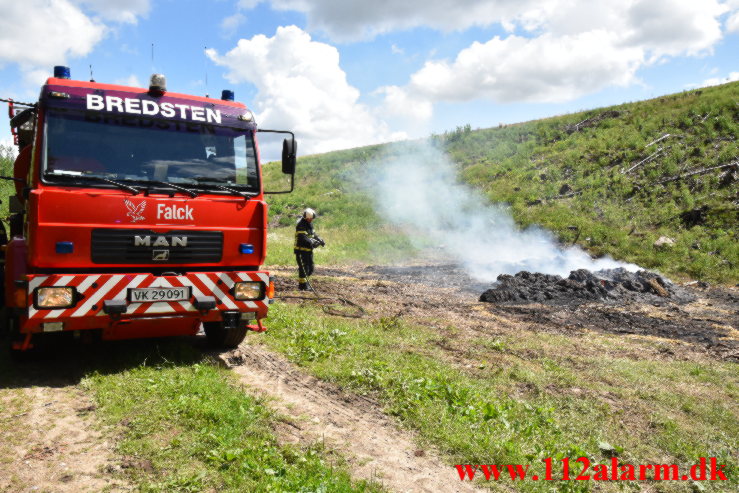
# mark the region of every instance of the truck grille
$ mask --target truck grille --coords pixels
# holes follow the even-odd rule
[[[208,231],[171,231],[164,233],[158,233],[148,230],[92,229],[91,248],[92,262],[98,264],[191,264],[219,262],[222,258],[223,242],[223,233]]]

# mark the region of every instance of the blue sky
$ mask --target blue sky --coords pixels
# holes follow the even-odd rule
[[[295,130],[304,154],[443,132],[467,124],[482,128],[642,99],[739,78],[739,0],[407,0],[403,1],[289,0],[0,0],[0,96],[31,102],[56,63],[69,65],[75,79],[88,79],[91,64],[97,81],[145,86],[152,71],[165,73],[171,91],[218,95],[223,87],[236,91],[236,97],[254,110],[261,127]],[[7,119],[0,131],[0,141],[8,142]]]

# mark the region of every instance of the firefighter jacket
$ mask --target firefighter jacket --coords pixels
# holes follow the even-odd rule
[[[305,252],[312,252],[320,243],[316,238],[312,224],[302,217],[298,222],[296,226],[294,249],[294,253]]]

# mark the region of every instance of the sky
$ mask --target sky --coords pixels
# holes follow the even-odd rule
[[[165,73],[170,91],[218,97],[223,89],[235,90],[236,98],[254,111],[259,127],[295,131],[302,155],[402,139],[423,137],[469,124],[474,128],[485,128],[649,98],[703,86],[739,80],[739,0],[176,0],[0,0],[0,96],[33,103],[54,65],[69,65],[73,78],[102,82],[147,87],[151,73]],[[0,121],[0,143],[10,143],[6,111]]]

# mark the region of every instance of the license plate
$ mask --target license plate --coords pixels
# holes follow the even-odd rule
[[[156,287],[154,288],[133,288],[129,289],[129,299],[132,303],[155,302],[185,301],[190,299],[190,287]]]

